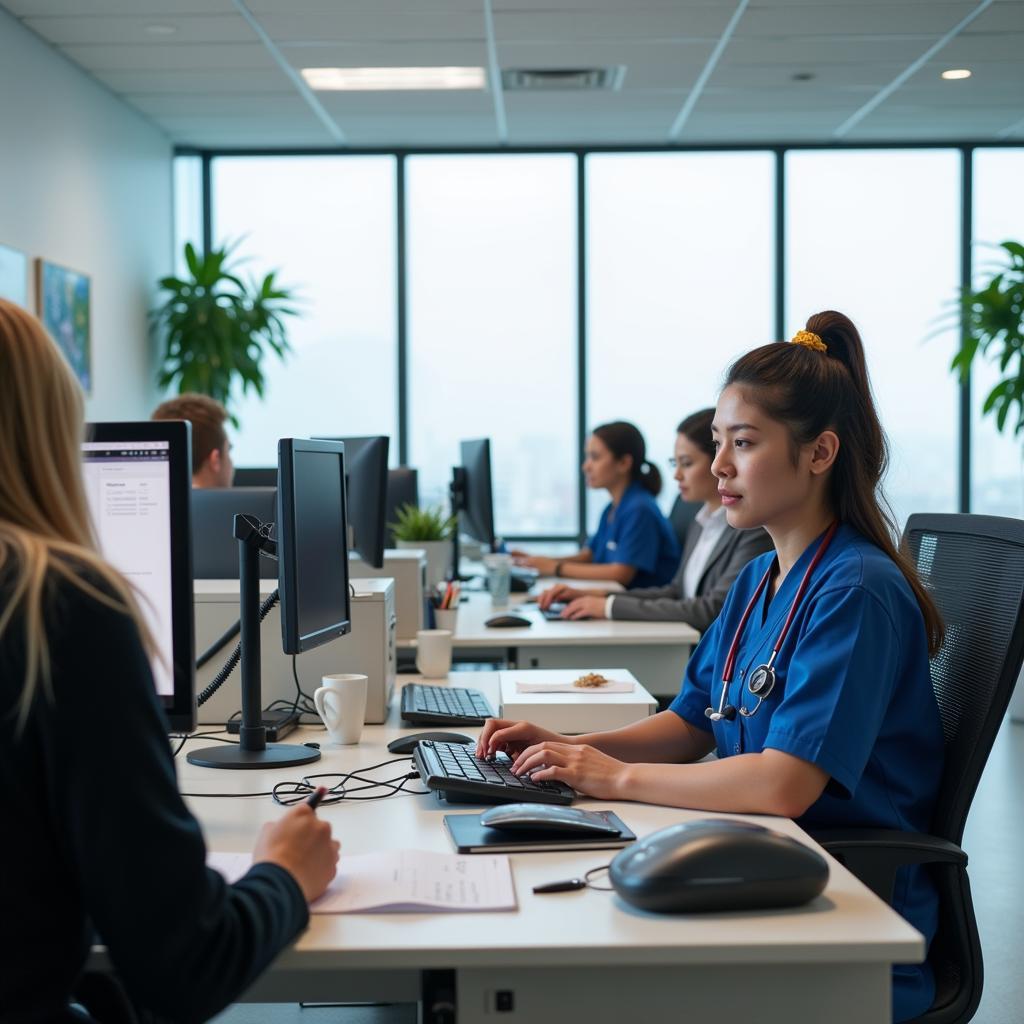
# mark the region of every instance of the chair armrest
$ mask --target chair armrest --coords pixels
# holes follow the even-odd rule
[[[896,873],[899,868],[910,865],[939,863],[965,867],[968,861],[967,854],[957,845],[949,841],[926,834],[874,828],[846,828],[842,829],[825,829],[810,833],[816,841],[886,902],[891,904]]]

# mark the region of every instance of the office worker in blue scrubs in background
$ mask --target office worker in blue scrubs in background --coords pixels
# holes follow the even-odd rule
[[[937,654],[945,637],[941,617],[909,560],[899,551],[878,490],[888,453],[871,394],[861,339],[850,319],[834,311],[813,315],[791,343],[765,345],[740,358],[729,370],[713,424],[717,452],[713,465],[730,525],[739,528],[765,527],[776,549],[750,562],[736,579],[720,615],[705,633],[687,666],[681,692],[667,711],[620,730],[566,738],[523,722],[488,721],[478,742],[481,754],[503,749],[514,756],[513,771],[562,780],[594,798],[636,800],[718,812],[768,813],[791,817],[804,827],[871,826],[928,831],[942,768],[943,737],[929,672],[929,657]],[[894,890],[894,907],[930,941],[937,925],[937,895],[925,868],[904,868]],[[894,1020],[914,1018],[932,1005],[934,981],[928,964],[896,966],[893,989]],[[714,749],[718,759],[696,763]]]
[[[532,556],[522,551],[512,551],[513,557],[518,564],[534,568],[542,575],[582,580],[613,580],[628,588],[662,586],[672,579],[680,558],[679,543],[673,528],[654,500],[663,487],[660,472],[646,457],[645,441],[639,430],[631,422],[617,421],[597,427],[587,439],[582,469],[589,488],[607,490],[612,499],[602,512],[597,530],[583,549],[574,555],[555,557]]]

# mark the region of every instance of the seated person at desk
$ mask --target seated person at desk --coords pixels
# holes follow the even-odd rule
[[[575,579],[613,580],[628,588],[660,586],[670,581],[679,559],[679,546],[674,530],[654,500],[661,489],[661,475],[655,466],[646,460],[644,437],[633,424],[620,421],[598,426],[587,439],[583,471],[588,487],[607,489],[612,500],[602,512],[597,531],[577,554],[556,558],[529,555],[522,551],[512,551],[514,562],[536,569],[542,576],[557,576]]]
[[[231,455],[231,446],[224,425],[229,415],[222,404],[209,396],[196,393],[183,393],[175,398],[165,401],[154,410],[151,420],[188,420],[192,425],[192,457],[193,475],[192,482],[194,488],[216,488],[231,487],[234,476],[234,467]]]
[[[719,614],[733,581],[750,559],[771,549],[771,539],[761,528],[743,532],[729,526],[711,467],[715,452],[711,428],[715,409],[704,409],[685,418],[678,426],[673,460],[674,474],[683,501],[704,503],[687,529],[681,561],[671,582],[667,586],[638,588],[622,595],[606,589],[587,589],[558,584],[545,590],[538,598],[540,609],[547,609],[555,602],[566,602],[561,614],[564,619],[597,619],[682,621],[703,632]]]
[[[154,648],[130,584],[100,558],[94,542],[81,469],[83,394],[62,355],[34,316],[0,299],[0,560],[0,785],[4,794],[4,840],[0,845],[3,969],[0,973],[0,1018],[37,1022],[81,1022],[93,1019],[72,1005],[91,946],[98,934],[132,1002],[163,1019],[206,1020],[239,996],[308,923],[307,903],[321,894],[335,874],[339,851],[329,826],[304,803],[265,827],[256,844],[253,867],[233,886],[207,866],[203,833],[179,793],[163,712],[157,698],[149,660]]]
[[[847,317],[832,311],[815,314],[789,344],[772,344],[753,350],[733,363],[718,403],[713,429],[717,451],[712,470],[718,479],[730,525],[739,528],[765,527],[776,551],[755,559],[740,572],[718,616],[689,659],[680,693],[667,711],[619,730],[568,738],[523,722],[488,720],[478,742],[481,757],[505,749],[515,758],[512,770],[538,780],[557,779],[599,799],[629,799],[702,810],[788,816],[806,828],[860,826],[927,832],[942,771],[944,738],[928,667],[945,639],[941,616],[910,560],[901,553],[880,502],[879,485],[887,460],[886,441],[873,403],[860,335]],[[937,893],[926,868],[910,867],[898,876],[892,905],[931,942],[937,922]],[[893,991],[895,1020],[915,1018],[933,1003],[934,979],[929,964],[895,966]],[[717,748],[717,760],[700,761]]]

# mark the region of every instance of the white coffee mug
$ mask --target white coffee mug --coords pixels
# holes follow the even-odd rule
[[[452,661],[452,631],[445,629],[417,630],[417,646],[416,665],[419,672],[424,676],[430,678],[445,678],[449,673]]]
[[[365,717],[367,697],[367,676],[363,674],[331,674],[322,677],[322,684],[313,695],[316,708],[328,731],[330,745],[349,745],[358,743]]]

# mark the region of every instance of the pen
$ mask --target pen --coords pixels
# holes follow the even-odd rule
[[[543,884],[533,887],[533,892],[538,894],[562,892],[576,890],[586,887],[586,881],[581,878],[577,877],[571,879]]]
[[[320,786],[307,798],[306,803],[311,809],[315,810],[322,801],[327,792],[327,788],[323,786]]]

